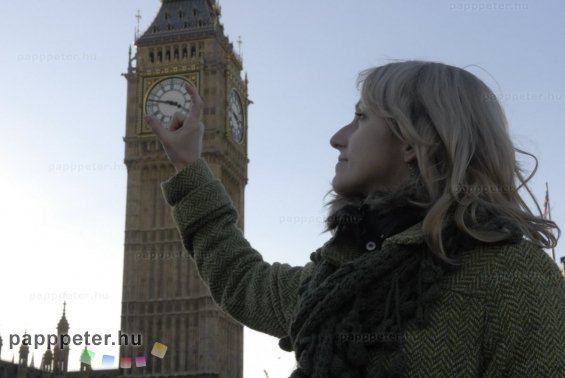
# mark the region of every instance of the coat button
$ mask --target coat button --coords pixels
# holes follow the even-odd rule
[[[369,251],[373,251],[376,247],[376,243],[373,241],[369,241],[366,245],[366,249]]]

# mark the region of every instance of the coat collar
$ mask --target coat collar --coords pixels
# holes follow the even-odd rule
[[[342,243],[335,242],[333,237],[322,246],[321,254],[324,259],[337,266],[355,259],[365,253],[372,253],[378,251],[372,251],[367,248],[362,249],[351,243],[340,242]],[[424,244],[424,236],[422,230],[423,221],[421,221],[400,232],[385,239],[381,248],[385,248],[392,244],[407,245],[413,245]]]

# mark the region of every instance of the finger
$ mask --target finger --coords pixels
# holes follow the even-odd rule
[[[198,92],[196,88],[190,84],[186,83],[186,88],[191,98],[192,105],[191,108],[190,115],[194,117],[195,119],[199,119],[204,103]]]
[[[163,140],[163,128],[159,120],[155,117],[150,115],[146,115],[144,118],[145,120],[149,125],[154,133],[162,140]]]
[[[170,128],[171,131],[175,131],[183,126],[186,117],[186,113],[180,112],[175,112],[172,119],[171,123]]]

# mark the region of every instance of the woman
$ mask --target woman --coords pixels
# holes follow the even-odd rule
[[[280,348],[295,352],[298,364],[291,377],[552,377],[565,376],[565,281],[554,263],[542,249],[555,246],[557,225],[532,214],[516,190],[526,184],[516,162],[503,111],[488,87],[468,71],[439,63],[406,60],[367,70],[360,75],[361,95],[352,122],[338,131],[329,142],[339,153],[326,227],[334,237],[310,255],[312,261],[302,267],[265,263],[258,252],[252,248],[235,225],[238,215],[225,191],[201,157],[204,125],[198,120],[203,104],[195,88],[189,88],[194,103],[190,116],[177,115],[170,130],[163,129],[154,117],[146,117],[178,173],[161,185],[186,248],[193,257],[217,304],[245,326],[280,338]]]

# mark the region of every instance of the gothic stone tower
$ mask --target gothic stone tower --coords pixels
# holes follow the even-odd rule
[[[66,344],[62,349],[58,346],[54,347],[53,364],[53,372],[55,375],[67,373],[68,367],[68,361],[70,348]],[[68,321],[66,317],[66,302],[64,302],[63,313],[61,318],[57,326],[57,332],[59,341],[62,335],[69,334],[69,325]]]
[[[225,35],[220,20],[220,7],[215,0],[162,0],[161,8],[150,26],[136,41],[136,54],[130,61],[127,74],[127,107],[124,161],[128,170],[127,188],[121,333],[143,334],[143,346],[121,346],[121,357],[133,357],[132,369],[121,369],[121,376],[173,377],[171,376],[239,378],[243,376],[243,326],[222,312],[212,300],[209,290],[201,280],[194,264],[183,247],[169,208],[162,196],[159,183],[176,174],[157,138],[143,120],[146,110],[159,115],[163,122],[168,122],[167,116],[177,104],[172,104],[171,98],[183,98],[182,80],[188,81],[197,87],[205,102],[202,119],[205,127],[203,156],[216,176],[222,181],[240,215],[237,226],[243,230],[244,188],[247,182],[247,109],[249,102],[247,95],[247,80],[241,80],[242,61]],[[154,342],[165,344],[168,348],[163,360],[150,355]],[[147,367],[135,367],[135,358],[139,355],[147,356]]]

